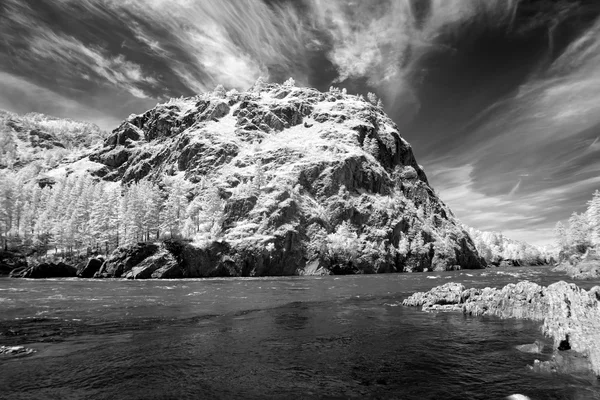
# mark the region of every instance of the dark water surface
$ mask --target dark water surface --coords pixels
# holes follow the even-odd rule
[[[470,287],[500,286],[525,279],[548,284],[565,278],[543,267],[414,274],[395,274],[331,277],[304,277],[142,281],[61,279],[41,280],[0,279],[0,345],[25,345],[38,351],[33,355],[20,358],[0,358],[0,399],[185,399],[294,398],[469,399],[501,399],[518,392],[534,399],[600,399],[599,383],[571,376],[537,374],[526,368],[537,358],[544,360],[550,356],[518,353],[514,346],[543,339],[537,322],[463,316],[450,313],[429,314],[399,305],[408,295],[452,280]],[[586,289],[600,282],[577,282]]]

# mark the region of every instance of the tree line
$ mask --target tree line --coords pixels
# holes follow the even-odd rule
[[[561,251],[568,254],[579,253],[584,253],[589,249],[595,247],[600,247],[600,191],[596,190],[592,198],[587,204],[587,209],[582,213],[573,213],[565,224],[559,221],[556,225],[555,229],[555,233],[558,246]]]
[[[223,203],[218,194],[217,189],[208,182],[201,183],[202,196],[197,196],[191,200],[191,184],[176,177],[165,177],[158,185],[144,180],[124,187],[117,183],[96,180],[88,174],[71,175],[43,188],[35,178],[25,181],[16,173],[6,171],[0,174],[0,240],[4,249],[17,249],[27,253],[37,253],[44,255],[50,252],[69,254],[84,249],[108,252],[117,247],[137,242],[169,238],[193,238],[199,234],[214,235],[223,209]]]

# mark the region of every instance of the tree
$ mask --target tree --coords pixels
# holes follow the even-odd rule
[[[568,247],[568,243],[567,232],[565,227],[562,222],[558,221],[556,225],[554,230],[556,239],[558,245],[561,250],[566,250]]]
[[[379,144],[377,139],[373,137],[373,138],[366,137],[363,143],[363,147],[366,152],[370,154],[377,159],[379,156]]]
[[[185,191],[184,184],[181,180],[174,178],[165,181],[166,185],[167,198],[161,215],[161,230],[168,234],[171,238],[178,237],[182,235],[185,219],[185,213],[187,206],[187,199],[185,196]]]
[[[216,86],[213,92],[215,96],[219,97],[220,98],[225,98],[226,96],[226,91],[223,85],[220,84]]]
[[[588,208],[586,212],[588,222],[590,229],[590,237],[591,243],[595,246],[600,246],[600,191],[596,190],[594,194],[592,199],[588,203]]]
[[[377,106],[378,102],[378,98],[377,97],[374,93],[370,92],[368,92],[367,97],[368,100],[372,105]]]
[[[265,186],[266,182],[266,180],[263,165],[262,167],[262,162],[258,161],[255,163],[254,170],[254,175],[252,180],[253,186],[254,189],[257,194],[261,194],[260,193],[261,188]]]
[[[586,216],[582,214],[573,213],[569,220],[569,226],[567,230],[567,236],[570,247],[577,252],[583,253],[591,246],[590,237],[590,228]]]

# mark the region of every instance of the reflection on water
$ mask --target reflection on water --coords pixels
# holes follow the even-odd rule
[[[472,317],[449,313],[429,314],[397,305],[410,293],[450,281],[460,281],[469,286],[499,286],[525,278],[547,284],[561,277],[542,268],[441,273],[335,277],[191,280],[182,281],[0,280],[0,345],[24,344],[37,350],[36,355],[18,359],[0,359],[0,399],[86,398],[95,399],[275,398],[494,399],[520,392],[534,399],[600,399],[598,384],[581,378],[535,374],[526,368],[536,358],[546,359],[549,354],[535,356],[518,352],[514,346],[543,338],[535,322]]]

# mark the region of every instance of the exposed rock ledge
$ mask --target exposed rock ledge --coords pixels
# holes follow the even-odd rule
[[[564,272],[569,276],[574,279],[584,280],[589,279],[596,279],[600,278],[600,256],[594,252],[589,252],[580,256],[574,255],[564,260],[553,269],[553,271]]]
[[[509,284],[503,288],[466,289],[462,284],[452,282],[436,287],[425,293],[415,293],[402,303],[407,306],[422,306],[424,311],[459,311],[472,315],[491,315],[503,318],[517,318],[543,321],[543,332],[554,339],[554,348],[558,350],[572,350],[584,356],[583,362],[598,376],[600,376],[600,285],[587,291],[575,285],[561,281],[545,287],[528,281],[523,281],[516,284]],[[564,358],[565,351],[555,354],[554,360],[560,354],[560,358]]]

